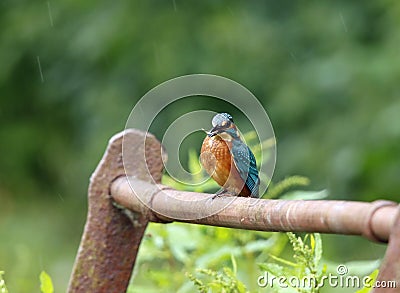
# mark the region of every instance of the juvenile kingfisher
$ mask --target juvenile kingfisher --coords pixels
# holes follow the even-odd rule
[[[232,116],[227,113],[219,113],[212,118],[212,129],[208,132],[206,137],[203,142],[201,150],[200,160],[207,173],[224,189],[216,195],[226,192],[233,195],[248,197],[259,197],[259,187],[260,181],[254,155],[248,146],[242,140],[233,120]]]

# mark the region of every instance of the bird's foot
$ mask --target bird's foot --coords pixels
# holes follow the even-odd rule
[[[216,194],[215,192],[214,196],[211,198],[214,199],[218,197],[223,196],[221,195],[227,192],[227,190],[226,189],[223,189],[219,190]]]
[[[237,194],[232,191],[226,189],[222,189],[220,190],[216,193],[214,195],[212,198],[213,199],[226,195],[233,196],[237,196]]]

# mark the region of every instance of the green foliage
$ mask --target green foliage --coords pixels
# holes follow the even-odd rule
[[[40,289],[42,293],[53,293],[54,291],[54,289],[52,281],[50,276],[44,271],[43,270],[40,274]],[[0,293],[8,293],[8,292],[4,279],[3,280],[4,271],[0,271]]]
[[[316,233],[312,234],[306,234],[304,238],[298,237],[293,233],[289,232],[287,234],[294,253],[293,256],[294,262],[272,255],[271,257],[275,262],[260,263],[259,265],[260,269],[266,271],[276,277],[280,277],[282,276],[286,277],[285,282],[288,287],[292,287],[291,282],[288,282],[289,277],[296,276],[298,281],[300,280],[299,286],[292,288],[300,292],[308,292],[315,293],[319,292],[321,285],[321,279],[326,271],[326,266],[323,267],[320,263],[322,255],[322,244],[320,235]],[[310,283],[301,284],[301,280],[311,280]],[[273,288],[278,291],[282,290],[281,288],[277,288]]]
[[[308,178],[301,176],[292,176],[288,178],[286,178],[275,185],[271,184],[265,196],[263,197],[273,199],[271,198],[276,198],[284,192],[293,187],[306,186],[310,185],[310,181]]]
[[[188,286],[187,281],[182,274],[182,271],[193,271],[197,268],[206,268],[217,270],[227,265],[232,253],[238,260],[238,267],[242,267],[241,271],[251,275],[255,268],[254,264],[254,260],[265,248],[274,249],[278,249],[283,238],[278,234],[234,230],[225,228],[211,227],[182,224],[175,224],[163,225],[151,224],[142,245],[138,259],[137,275],[135,281],[135,289],[142,284],[141,291],[145,287],[151,286],[151,283],[158,285],[155,287],[168,291],[175,291],[181,287],[182,290]],[[160,279],[166,281],[161,284]],[[160,278],[160,276],[165,276],[165,278]]]
[[[243,282],[247,283],[250,289],[256,289],[256,281],[255,276],[259,273],[255,262],[264,261],[268,258],[268,253],[281,254],[287,242],[287,238],[283,234],[241,230],[176,223],[165,225],[151,223],[148,228],[140,249],[133,277],[135,285],[130,288],[128,292],[151,292],[156,288],[165,292],[193,292],[193,285],[181,271],[192,272],[203,269],[217,272],[221,271],[222,281],[231,276],[228,271],[224,272],[222,268],[233,266],[233,272],[243,277]],[[232,257],[236,260],[232,266]],[[204,272],[199,273],[205,277]]]
[[[3,278],[4,273],[5,273],[4,271],[0,271],[0,293],[8,293],[8,292],[5,281]]]
[[[40,274],[40,288],[42,293],[53,293],[54,291],[53,283],[51,277],[44,271],[43,270]]]
[[[198,292],[207,293],[205,292],[240,293],[248,293],[246,286],[242,282],[238,280],[237,275],[237,268],[236,261],[233,255],[231,257],[232,262],[233,270],[228,267],[224,267],[222,273],[213,270],[207,269],[197,269],[196,271],[203,276],[207,278],[207,283],[203,280],[196,277],[190,273],[185,274],[194,284],[197,288]]]
[[[199,292],[211,292],[234,293],[243,293],[248,292],[244,284],[238,280],[230,268],[224,267],[222,274],[215,271],[207,269],[199,269],[197,270],[199,273],[209,277],[208,283],[205,283],[199,279],[188,273],[187,275],[190,280],[195,284]]]

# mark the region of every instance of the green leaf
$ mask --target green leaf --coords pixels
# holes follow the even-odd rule
[[[231,254],[231,259],[233,271],[233,274],[236,275],[237,273],[237,263],[235,258],[233,254]]]
[[[285,274],[284,268],[281,266],[277,264],[273,263],[261,263],[257,265],[261,270],[266,271],[270,273],[275,276],[284,276]]]
[[[44,271],[42,271],[40,275],[41,291],[43,293],[53,293],[54,291],[53,284],[50,276]]]
[[[236,290],[237,289],[239,293],[246,293],[247,291],[246,287],[245,286],[242,282],[238,281],[237,286]]]
[[[292,262],[279,257],[275,256],[271,254],[269,256],[275,260],[282,263],[283,264],[294,267],[295,267],[299,266],[297,264]]]
[[[249,253],[255,252],[264,251],[271,249],[276,245],[280,245],[279,244],[276,240],[271,237],[270,239],[264,240],[257,240],[246,243],[246,244],[243,248],[244,252]]]
[[[323,250],[322,247],[322,242],[321,237],[319,233],[315,233],[310,235],[313,237],[309,238],[314,240],[310,242],[312,243],[311,244],[313,251],[314,254],[313,261],[315,267],[318,267],[321,259]]]
[[[315,239],[313,235],[311,233],[310,236],[310,243],[312,251],[313,252],[314,252],[315,246]]]
[[[279,182],[274,185],[270,186],[270,187],[265,196],[265,198],[275,198],[279,197],[287,190],[293,187],[300,186],[305,186],[309,185],[310,181],[307,177],[299,176],[293,176],[286,178]]]
[[[8,292],[5,282],[3,278],[3,274],[5,273],[4,271],[0,271],[0,293],[8,293]]]
[[[174,257],[178,260],[184,263],[189,260],[189,251],[196,249],[197,242],[192,241],[200,236],[196,231],[189,228],[183,225],[171,225],[166,227],[167,233],[167,237],[168,245]]]

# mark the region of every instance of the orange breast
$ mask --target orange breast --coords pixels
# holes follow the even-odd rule
[[[244,184],[244,182],[234,164],[230,151],[231,143],[222,139],[221,137],[217,136],[212,137],[206,136],[202,144],[200,161],[208,174],[221,186],[229,191],[242,196],[250,196],[250,192]]]

